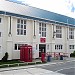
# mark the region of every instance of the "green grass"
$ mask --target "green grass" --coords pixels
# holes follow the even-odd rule
[[[0,65],[5,64],[9,64],[20,63],[24,63],[18,60],[12,60],[10,61],[4,62],[0,61]]]
[[[37,63],[33,62],[22,62],[18,60],[12,60],[10,61],[4,62],[0,61],[0,68],[12,67],[21,66],[33,65],[38,64],[43,64],[47,62],[35,62]]]

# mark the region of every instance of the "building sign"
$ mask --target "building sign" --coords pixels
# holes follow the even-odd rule
[[[46,38],[40,38],[40,42],[43,43],[47,42],[46,41]]]

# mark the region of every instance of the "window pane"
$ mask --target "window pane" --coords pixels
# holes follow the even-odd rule
[[[20,50],[20,48],[21,44],[18,44],[18,50]]]
[[[42,37],[44,37],[44,32],[42,32]]]
[[[21,29],[23,29],[23,25],[21,25]]]
[[[20,19],[19,20],[18,18],[17,23],[20,23]]]
[[[26,29],[26,25],[24,25],[24,29]]]
[[[0,19],[0,24],[1,22],[1,17]]]
[[[17,44],[15,44],[15,50],[17,50]]]
[[[41,35],[41,32],[38,33]]]
[[[61,44],[61,48],[62,50],[62,46]]]
[[[17,35],[21,34],[20,33],[20,29],[17,29]]]
[[[26,35],[26,30],[24,30],[24,35]]]
[[[61,45],[59,45],[59,49],[61,49]]]
[[[57,44],[57,50],[59,46]]]
[[[39,23],[40,28],[41,27],[41,23]]]
[[[24,24],[26,24],[26,20],[24,20]]]
[[[73,48],[74,50],[74,46],[73,44]]]
[[[17,24],[17,28],[20,28],[20,24]]]
[[[1,36],[1,31],[0,33],[0,38]]]
[[[23,35],[23,30],[21,30],[21,35]]]
[[[42,31],[46,31],[46,28],[42,28]]]
[[[23,20],[21,20],[21,24],[23,24]]]
[[[55,44],[55,48],[56,50],[56,46]]]

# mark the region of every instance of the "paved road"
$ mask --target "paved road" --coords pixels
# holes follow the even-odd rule
[[[67,62],[54,64],[50,65],[52,64],[48,65],[50,64],[47,65],[39,66],[37,67],[41,68],[52,71],[57,72],[68,75],[75,75],[75,61],[69,61],[71,62]]]

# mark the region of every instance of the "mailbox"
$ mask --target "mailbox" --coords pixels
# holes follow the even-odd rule
[[[20,49],[20,60],[23,61],[28,62],[32,62],[32,46],[28,45],[23,45],[25,46],[21,46]]]
[[[41,55],[41,60],[42,62],[46,62],[45,55],[46,54],[42,52]]]

